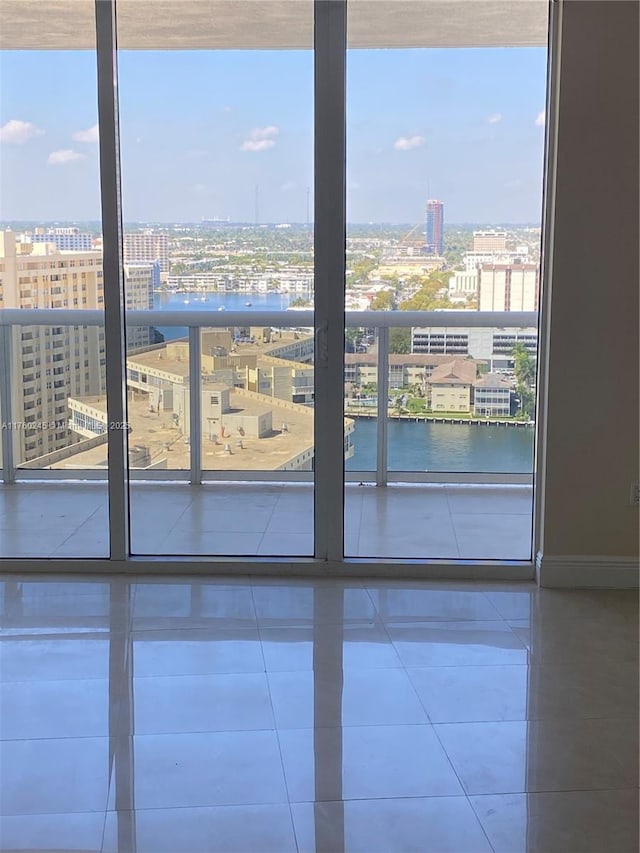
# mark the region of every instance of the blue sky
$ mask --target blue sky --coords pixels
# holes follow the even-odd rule
[[[546,65],[546,51],[539,48],[459,49],[349,51],[347,67],[347,110],[348,221],[419,223],[428,196],[444,200],[446,222],[508,223],[539,222],[541,209]],[[308,187],[313,187],[313,58],[310,51],[121,52],[120,53],[119,78],[124,221],[196,221],[207,215],[253,222],[257,184],[261,222],[304,222]],[[99,199],[95,54],[88,52],[4,52],[0,59],[0,219],[82,220],[99,218]]]

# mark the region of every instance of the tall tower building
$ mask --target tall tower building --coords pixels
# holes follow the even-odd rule
[[[426,254],[443,255],[443,235],[444,213],[444,205],[442,201],[431,199],[426,203]]]
[[[8,418],[3,411],[3,420],[22,424],[14,433],[14,460],[19,464],[68,446],[77,440],[68,428],[69,411],[67,401],[70,396],[85,396],[103,393],[105,380],[105,347],[103,330],[99,327],[34,325],[13,327],[10,370],[11,412]],[[9,231],[0,232],[0,308],[45,309],[102,309],[104,304],[103,287],[102,253],[97,251],[65,251],[48,242],[32,242]]]
[[[124,264],[124,281],[126,306],[127,310],[149,310],[153,308],[154,287],[158,286],[160,279],[160,261],[152,262],[132,262]],[[129,352],[162,341],[162,337],[154,327],[127,325],[127,348]]]

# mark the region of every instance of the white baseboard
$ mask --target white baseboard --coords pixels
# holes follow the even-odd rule
[[[640,575],[639,558],[633,557],[560,555],[558,556],[545,554],[538,552],[536,559],[536,577],[540,587],[575,588],[613,588],[617,589],[638,588]]]

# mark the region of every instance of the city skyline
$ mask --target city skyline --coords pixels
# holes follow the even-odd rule
[[[539,48],[349,51],[347,65],[347,218],[349,222],[417,223],[423,218],[426,198],[441,198],[447,203],[447,223],[539,223],[541,210],[546,50]],[[222,217],[249,224],[255,221],[255,187],[260,186],[260,222],[306,222],[307,189],[313,187],[313,57],[311,51],[216,51],[208,52],[120,52],[119,77],[124,219],[129,222],[198,222],[201,218]],[[4,52],[1,97],[2,220],[7,221],[96,221],[100,215],[94,55],[84,52]],[[25,183],[39,190],[24,194]]]

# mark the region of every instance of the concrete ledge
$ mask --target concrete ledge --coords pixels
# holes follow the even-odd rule
[[[638,588],[640,573],[638,557],[594,556],[564,555],[560,556],[548,555],[538,552],[536,559],[536,578],[540,587],[571,588]]]

